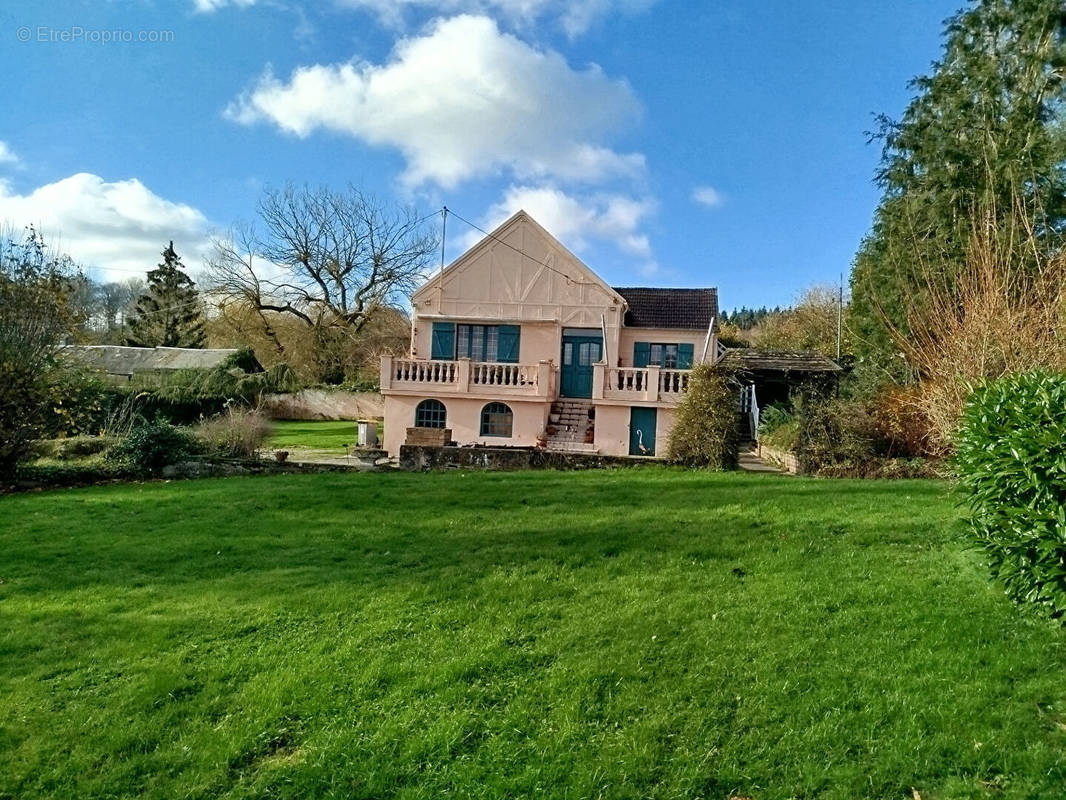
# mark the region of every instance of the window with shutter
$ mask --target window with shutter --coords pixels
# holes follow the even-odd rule
[[[455,358],[455,324],[450,322],[434,322],[432,330],[432,341],[431,358],[435,360],[451,360]]]
[[[635,367],[645,367],[649,365],[651,344],[647,342],[636,342],[634,345],[634,357],[633,361]]]
[[[498,328],[497,343],[498,347],[498,353],[497,358],[499,362],[508,363],[516,363],[519,361],[520,347],[520,327],[515,325],[500,325]]]

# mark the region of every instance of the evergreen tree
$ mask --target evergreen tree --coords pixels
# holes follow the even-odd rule
[[[203,348],[205,341],[205,322],[202,304],[194,283],[184,271],[184,267],[171,242],[162,254],[164,260],[157,268],[148,272],[147,291],[138,298],[129,322],[128,345],[147,347],[163,346],[170,347]]]
[[[852,303],[849,319],[859,353],[884,366],[892,361],[892,331],[904,336],[932,282],[948,286],[961,269],[978,225],[991,223],[1010,255],[1004,269],[1032,269],[1061,245],[1066,221],[1066,137],[1061,115],[1066,69],[1066,10],[1060,0],[977,0],[947,22],[944,54],[931,73],[912,82],[917,94],[898,122],[881,117],[879,137],[885,146],[878,181],[884,192],[871,229],[856,257],[852,277]]]

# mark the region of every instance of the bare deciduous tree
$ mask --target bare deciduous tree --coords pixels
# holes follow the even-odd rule
[[[208,267],[208,284],[222,306],[233,303],[255,310],[279,353],[285,349],[270,321],[280,315],[301,321],[322,343],[323,373],[331,371],[331,355],[338,338],[356,338],[370,319],[382,309],[399,306],[425,276],[439,241],[413,209],[388,206],[351,186],[344,193],[322,188],[288,186],[265,193],[258,206],[258,224],[237,226],[228,237],[216,239]]]

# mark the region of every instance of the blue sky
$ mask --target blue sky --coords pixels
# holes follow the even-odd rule
[[[808,285],[833,282],[847,270],[879,197],[872,180],[879,154],[865,139],[876,112],[900,113],[910,96],[906,83],[938,57],[942,24],[962,0],[763,0],[319,0],[141,0],[8,2],[0,9],[0,63],[6,110],[0,122],[0,219],[10,225],[39,224],[78,259],[120,279],[151,267],[170,238],[191,268],[199,267],[210,235],[251,216],[262,188],[292,182],[342,186],[349,181],[385,199],[410,203],[428,212],[444,204],[485,228],[523,206],[614,285],[719,286],[722,306],[788,304]],[[477,237],[455,220],[449,224],[449,258]]]

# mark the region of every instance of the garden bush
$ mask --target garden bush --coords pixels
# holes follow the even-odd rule
[[[54,440],[54,456],[60,460],[75,460],[104,453],[119,442],[116,438],[105,436],[75,436],[63,439]]]
[[[58,368],[54,371],[47,401],[43,408],[43,434],[50,438],[97,435],[101,432],[104,418],[111,401],[112,388],[94,371],[62,359]]]
[[[260,373],[264,371],[257,359],[252,348],[245,348],[239,349],[224,360],[220,366],[225,370],[236,369],[249,374]]]
[[[798,421],[795,451],[802,470],[808,474],[839,474],[847,467],[845,474],[859,476],[863,474],[863,465],[875,458],[875,433],[872,420],[861,402],[834,397],[826,393],[811,392],[796,399],[796,414]]]
[[[150,417],[163,416],[172,422],[180,424],[191,424],[203,418],[222,414],[234,401],[254,406],[265,393],[296,392],[302,385],[295,374],[286,364],[279,364],[266,371],[247,373],[238,368],[223,365],[210,370],[179,370],[165,376],[145,376],[135,379],[132,389],[140,394],[143,404],[142,413]]]
[[[203,421],[196,429],[196,435],[207,451],[213,455],[230,458],[254,458],[258,457],[263,444],[270,432],[271,426],[267,417],[257,410],[245,408],[232,403],[223,414]]]
[[[15,483],[26,485],[33,488],[66,487],[89,485],[98,483],[136,478],[137,474],[132,468],[125,464],[112,461],[97,461],[92,463],[75,463],[19,464],[15,474]]]
[[[1066,613],[1066,376],[1037,371],[1004,377],[984,384],[972,393],[964,407],[957,439],[956,465],[969,508],[969,531],[988,559],[993,576],[1002,581],[1013,600],[1044,605],[1056,619]]]
[[[798,443],[799,433],[799,419],[785,407],[779,404],[771,404],[761,409],[759,428],[759,442],[784,451],[794,451]]]
[[[815,473],[821,477],[877,479],[927,479],[948,477],[943,467],[943,462],[919,457],[915,458],[866,456],[858,460],[840,460],[823,466]]]
[[[675,423],[671,432],[667,448],[667,457],[670,461],[688,466],[709,467],[713,469],[732,469],[737,467],[739,444],[738,415],[738,385],[729,373],[719,368],[703,364],[692,369],[688,390],[677,409]]]
[[[188,431],[161,420],[157,420],[134,428],[129,435],[108,452],[109,461],[126,466],[138,474],[155,475],[164,467],[200,452],[201,448],[196,438]]]
[[[868,402],[872,421],[881,443],[889,456],[916,457],[939,452],[939,448],[933,445],[935,435],[931,427],[929,418],[923,409],[924,397],[918,386],[882,386]]]

